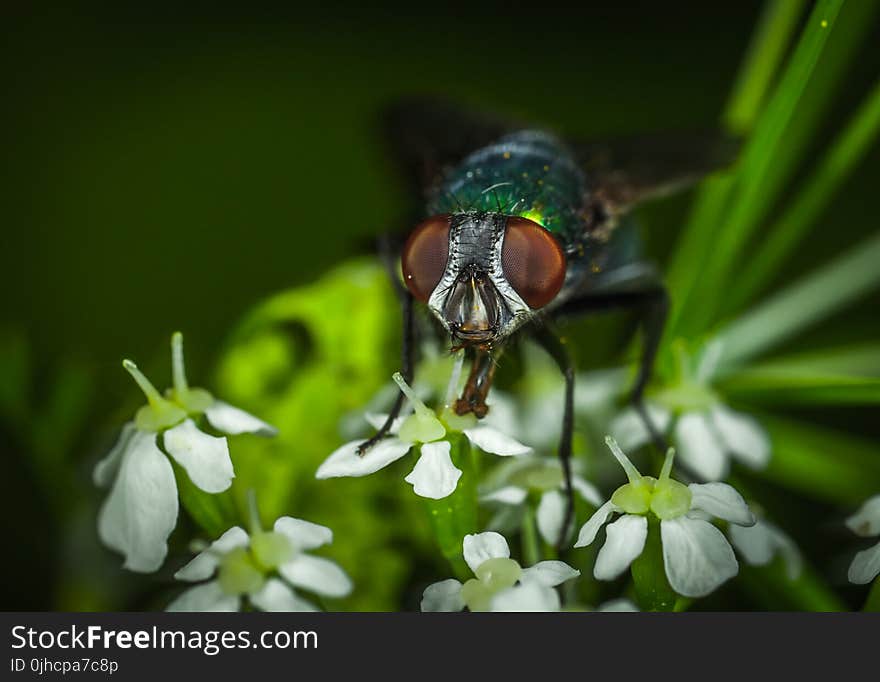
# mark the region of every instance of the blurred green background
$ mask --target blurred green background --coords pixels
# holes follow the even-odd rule
[[[101,11],[6,9],[3,23],[7,101],[2,113],[6,155],[0,273],[4,295],[0,329],[3,474],[0,478],[7,546],[0,578],[0,606],[7,609],[155,607],[148,578],[121,574],[118,558],[98,547],[93,520],[99,496],[90,483],[91,468],[140,399],[118,361],[131,356],[157,381],[167,374],[167,340],[175,328],[186,332],[189,375],[207,385],[231,330],[251,307],[272,293],[313,280],[351,256],[370,253],[375,235],[398,224],[412,202],[395,176],[375,126],[380,108],[402,94],[431,93],[589,136],[661,129],[711,128],[716,125],[760,10],[759,2],[548,3],[365,7],[330,2],[311,7],[167,9],[105,8]],[[875,147],[829,209],[835,229],[815,231],[779,282],[809,268],[874,230],[880,155]],[[876,49],[864,50],[835,90],[835,104],[813,145],[817,151],[836,132],[880,71]],[[659,260],[666,258],[686,212],[687,195],[650,205],[644,212],[649,250]],[[825,408],[813,417],[878,433],[874,407],[839,414]],[[876,336],[877,297],[847,311],[847,334],[862,329]],[[397,343],[397,312],[389,310],[388,338],[375,341],[378,348]],[[833,322],[809,340],[836,340]],[[880,45],[880,30],[871,25],[863,44]],[[71,571],[91,578],[70,587]],[[377,367],[393,366],[393,346]]]

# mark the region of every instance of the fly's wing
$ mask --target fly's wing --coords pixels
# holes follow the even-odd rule
[[[496,140],[505,134],[521,127],[500,121],[488,115],[462,110],[442,100],[424,97],[405,99],[387,108],[382,118],[385,136],[405,181],[411,183],[411,189],[420,197],[427,197],[432,189],[441,179],[445,171],[459,163],[470,153]]]
[[[589,184],[594,194],[615,215],[624,213],[641,202],[676,192],[696,182],[706,175],[731,164],[735,158],[739,142],[718,132],[649,134],[600,142],[570,142],[572,151],[587,175]]]

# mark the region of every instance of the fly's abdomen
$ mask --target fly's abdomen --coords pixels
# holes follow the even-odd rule
[[[436,190],[427,210],[432,214],[478,211],[483,212],[496,212],[524,217],[540,224],[556,236],[567,251],[577,246],[584,237],[583,208],[587,199],[587,190],[584,175],[562,142],[546,132],[525,130],[502,137],[495,143],[475,151],[449,172]]]

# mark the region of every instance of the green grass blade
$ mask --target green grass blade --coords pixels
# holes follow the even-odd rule
[[[802,0],[774,0],[766,4],[748,49],[722,118],[724,127],[734,133],[744,134],[750,131],[765,100],[766,95],[782,61],[802,11]],[[699,270],[694,264],[702,263],[711,248],[714,235],[706,226],[717,224],[727,201],[733,182],[730,175],[709,179],[702,187],[683,232],[674,259],[670,265],[667,279],[671,291],[675,292],[668,328],[674,328],[678,316],[696,281]]]
[[[720,364],[727,369],[740,364],[780,344],[805,328],[847,305],[880,284],[880,232],[866,242],[852,249],[828,265],[807,276],[727,325],[717,334],[722,343],[722,356]]]
[[[880,80],[847,127],[819,164],[818,168],[800,190],[796,199],[774,226],[766,231],[768,238],[755,253],[746,270],[737,280],[736,286],[731,288],[730,308],[735,309],[749,299],[765,285],[790,251],[814,224],[843,182],[871,147],[880,131]]]
[[[874,442],[831,430],[775,417],[764,416],[759,419],[770,436],[772,444],[772,456],[766,469],[761,473],[762,477],[815,499],[853,506],[880,490],[880,455]]]
[[[726,395],[740,401],[749,401],[770,404],[875,404],[880,402],[880,344],[866,344],[864,345],[830,349],[770,360],[742,369],[721,382],[718,387]]]
[[[683,313],[687,318],[682,326],[684,334],[691,335],[704,331],[714,320],[724,302],[729,278],[751,236],[772,207],[778,195],[795,170],[807,147],[805,141],[814,133],[832,98],[821,99],[814,97],[809,111],[800,105],[816,68],[832,35],[839,41],[851,42],[851,37],[831,30],[843,4],[843,0],[821,0],[816,4],[779,84],[769,101],[743,151],[737,170],[735,194],[725,207],[725,213],[702,227],[715,234],[699,279],[699,287],[695,287]],[[836,66],[842,71],[844,62]],[[798,134],[792,139],[793,129]]]

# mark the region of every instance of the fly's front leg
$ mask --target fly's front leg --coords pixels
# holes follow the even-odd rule
[[[405,290],[402,297],[403,324],[401,374],[407,383],[412,383],[413,369],[414,337],[414,322],[413,299],[409,291]],[[398,392],[396,399],[385,421],[374,435],[359,445],[357,449],[358,455],[364,456],[371,447],[387,436],[394,421],[400,414],[405,398],[403,392]]]
[[[534,331],[535,338],[538,342],[556,362],[564,376],[565,382],[564,404],[561,433],[558,452],[563,472],[566,501],[566,508],[558,539],[556,545],[558,551],[563,549],[574,514],[574,496],[573,492],[571,462],[574,421],[574,396],[575,374],[574,365],[562,339],[544,326],[537,326]]]

